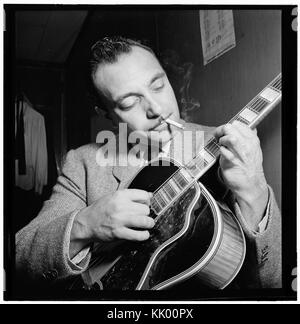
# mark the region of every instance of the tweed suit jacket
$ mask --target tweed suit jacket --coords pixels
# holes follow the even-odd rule
[[[87,269],[92,253],[87,254],[79,264],[74,264],[69,257],[70,234],[74,218],[78,212],[103,196],[125,187],[130,180],[137,172],[140,167],[131,165],[123,166],[118,165],[102,167],[97,162],[98,154],[104,148],[99,144],[93,143],[68,152],[64,164],[62,173],[59,177],[49,200],[45,202],[43,207],[38,216],[16,234],[16,265],[17,273],[24,275],[30,280],[48,282],[53,282],[81,274]],[[275,200],[273,192],[269,187],[269,211],[266,229],[261,233],[254,232],[249,229],[233,196],[224,202],[220,202],[220,207],[232,211],[238,219],[244,232],[246,240],[246,257],[241,270],[233,283],[233,288],[281,288],[281,215]],[[184,122],[186,130],[204,132],[205,141],[211,136],[213,128]]]

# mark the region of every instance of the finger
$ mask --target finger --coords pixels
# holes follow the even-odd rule
[[[225,125],[222,125],[218,127],[214,130],[214,135],[217,139],[225,135]]]
[[[235,155],[228,149],[226,147],[222,146],[220,148],[220,153],[222,158],[223,158],[227,161],[232,162],[230,163],[234,163],[234,162],[236,159]]]
[[[219,139],[219,144],[220,142],[221,146],[225,147],[242,160],[246,159],[245,158],[244,149],[245,149],[243,144],[239,138],[234,135],[225,135]]]
[[[253,130],[249,127],[242,123],[238,121],[234,121],[232,125],[238,130],[241,135],[247,138],[253,137],[257,132]]]
[[[121,228],[119,228],[114,231],[114,234],[116,238],[128,240],[133,241],[142,241],[147,240],[150,236],[150,235],[149,231],[145,230],[134,230],[129,228],[123,227]]]
[[[239,139],[241,139],[246,137],[248,136],[244,136],[245,134],[246,133],[250,131],[251,132],[250,128],[243,124],[236,121],[235,120],[232,124],[228,124],[225,129],[226,129],[226,134],[224,135],[232,135]]]
[[[138,215],[127,215],[125,219],[124,220],[124,226],[128,228],[148,229],[154,228],[155,222],[151,217]]]
[[[226,125],[222,125],[216,128],[214,134],[217,139],[221,138],[222,136],[229,135],[233,135],[233,134],[239,137],[239,133],[236,127],[231,124],[224,124]]]
[[[150,199],[152,198],[153,194],[144,190],[136,189],[125,189],[124,192],[130,200],[143,203],[148,205],[149,207],[150,203]]]
[[[240,135],[240,139],[244,139],[245,140],[239,143],[246,144],[249,146],[253,147],[258,144],[260,144],[260,140],[258,136],[257,135],[257,130],[256,128],[252,130],[248,126],[244,125],[238,125],[239,123],[234,126],[239,133]]]
[[[136,215],[141,215],[146,216],[150,214],[150,207],[147,205],[143,203],[131,202],[128,206],[128,211]]]

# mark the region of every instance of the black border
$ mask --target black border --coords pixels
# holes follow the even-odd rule
[[[292,30],[292,22],[296,17],[291,14],[296,5],[196,5],[22,5],[4,4],[6,29],[4,33],[4,162],[4,188],[3,192],[4,210],[4,268],[6,272],[6,290],[4,294],[4,300],[69,301],[131,301],[208,301],[262,301],[285,300],[296,300],[296,294],[291,288],[293,278],[292,270],[296,265],[296,196],[297,130],[297,33]],[[283,86],[282,111],[282,157],[282,212],[286,215],[282,216],[283,240],[282,250],[283,258],[283,289],[267,289],[240,291],[209,291],[204,294],[199,292],[187,296],[181,295],[180,299],[167,291],[117,292],[104,292],[100,299],[98,292],[67,292],[63,294],[49,291],[45,294],[30,292],[23,294],[17,293],[14,284],[14,274],[15,264],[14,257],[15,245],[13,231],[14,226],[11,216],[15,202],[12,198],[14,173],[13,168],[13,143],[14,133],[13,106],[14,69],[16,65],[14,47],[15,31],[14,27],[15,17],[15,12],[21,10],[98,10],[101,9],[113,9],[117,10],[132,9],[175,10],[224,9],[241,10],[246,9],[257,10],[270,9],[282,11],[282,64]]]

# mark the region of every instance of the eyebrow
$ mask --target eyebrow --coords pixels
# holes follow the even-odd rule
[[[128,97],[133,96],[139,95],[137,93],[133,92],[129,92],[127,93],[123,95],[122,95],[116,99],[116,102],[119,102],[123,100]],[[161,78],[165,76],[167,74],[164,72],[165,71],[157,73],[150,81],[149,84],[150,85],[156,81],[156,80]]]
[[[161,78],[165,76],[166,74],[164,71],[162,72],[157,73],[150,81],[149,84],[150,85],[156,81],[156,80]]]

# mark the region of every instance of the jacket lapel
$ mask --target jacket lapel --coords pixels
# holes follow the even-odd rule
[[[128,154],[128,156],[123,156],[123,161],[127,161],[126,165],[119,165],[119,163],[117,160],[116,162],[112,169],[112,173],[119,183],[118,189],[123,189],[127,187],[131,180],[139,170],[141,167],[140,165],[136,165],[132,163],[131,164],[129,159],[130,155],[131,154]],[[141,160],[138,161],[142,162]]]

